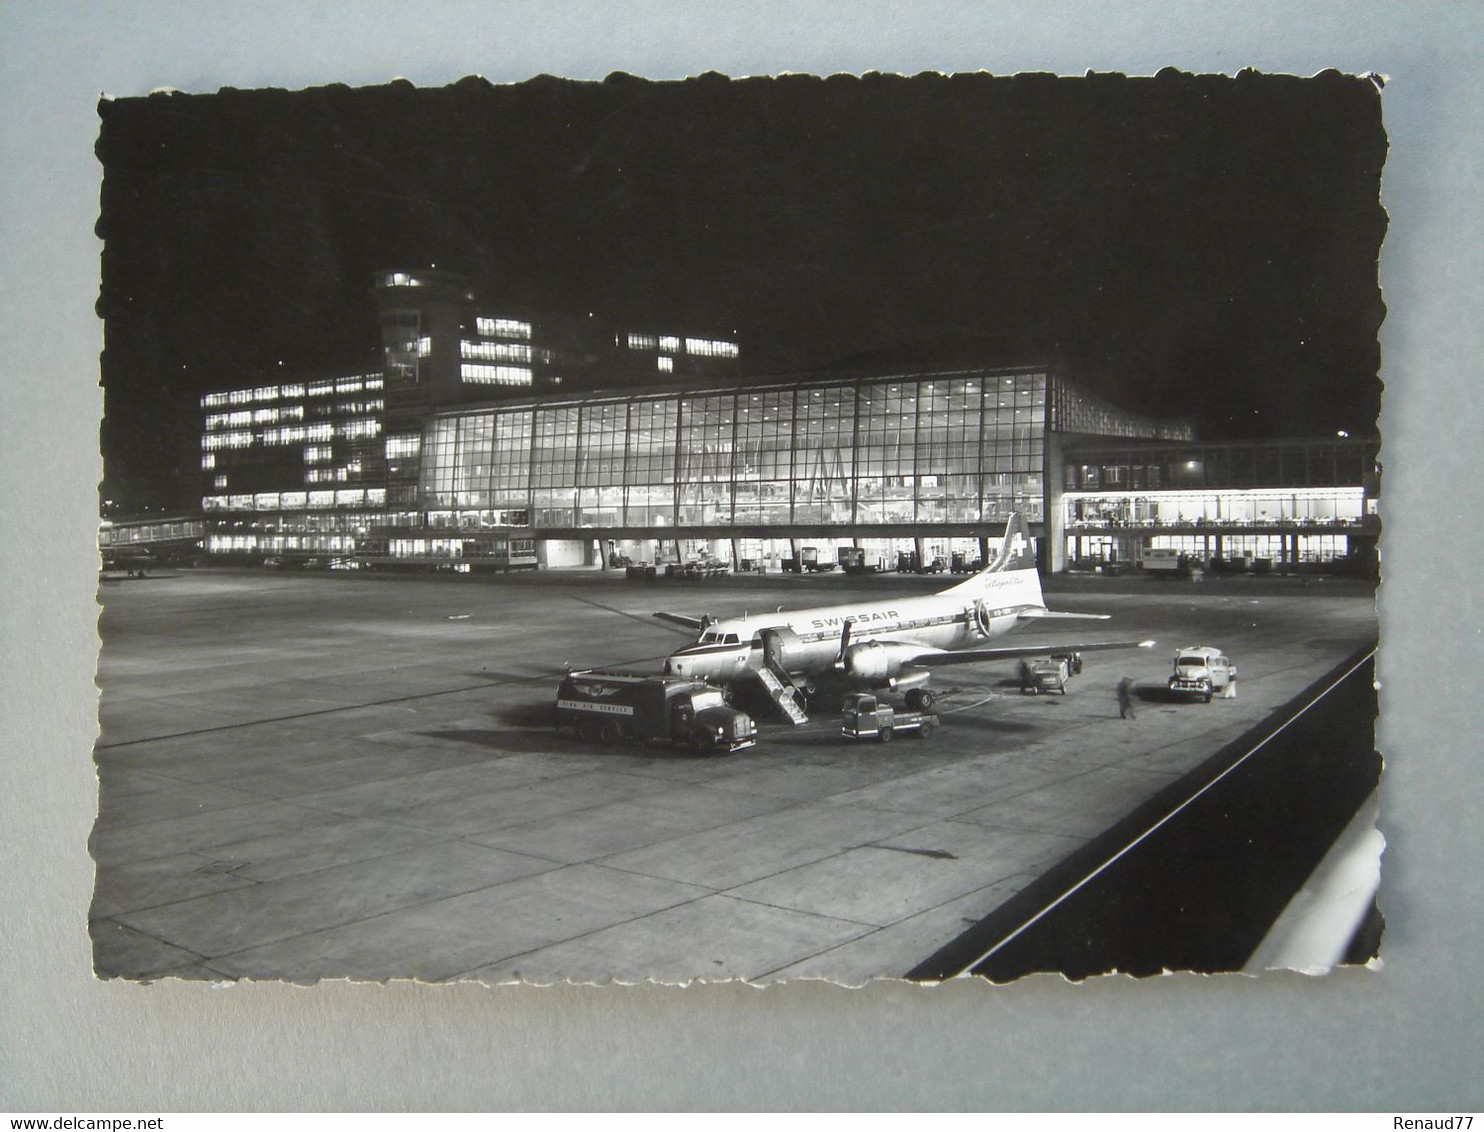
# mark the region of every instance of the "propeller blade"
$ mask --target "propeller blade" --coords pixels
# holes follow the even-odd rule
[[[847,618],[843,623],[840,644],[835,664],[836,670],[843,670],[852,628],[852,620]]]

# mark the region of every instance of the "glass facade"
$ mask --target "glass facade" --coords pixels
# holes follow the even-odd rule
[[[1063,470],[1062,520],[1067,558],[1073,562],[1131,560],[1152,549],[1178,551],[1198,561],[1214,558],[1266,559],[1287,564],[1320,563],[1348,558],[1373,546],[1379,531],[1377,445],[1373,439],[1123,446],[1077,446],[1066,454]]]
[[[1042,518],[1044,443],[1048,381],[1044,372],[931,375],[622,398],[592,398],[459,412],[432,418],[424,428],[419,496],[423,507],[526,509],[536,529],[931,525],[992,521],[1018,509],[1034,522]]]

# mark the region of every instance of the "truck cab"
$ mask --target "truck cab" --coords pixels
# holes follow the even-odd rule
[[[1225,698],[1235,697],[1237,672],[1236,665],[1217,648],[1209,646],[1189,646],[1178,651],[1173,658],[1173,671],[1168,681],[1168,689],[1177,696],[1197,696],[1209,703],[1218,690]]]

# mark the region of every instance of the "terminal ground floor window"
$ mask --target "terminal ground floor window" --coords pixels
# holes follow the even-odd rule
[[[1210,535],[1159,535],[1143,538],[1109,535],[1068,536],[1064,542],[1068,562],[1135,562],[1142,556],[1142,551],[1151,549],[1172,550],[1186,555],[1195,561],[1207,561],[1218,556],[1227,559],[1267,560],[1274,563],[1324,563],[1348,557],[1355,552],[1354,540],[1345,535]]]

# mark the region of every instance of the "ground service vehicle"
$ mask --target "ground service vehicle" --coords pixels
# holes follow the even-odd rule
[[[1236,666],[1216,648],[1208,646],[1191,646],[1180,650],[1175,654],[1172,674],[1168,681],[1168,690],[1177,695],[1202,697],[1208,704],[1216,691],[1221,691],[1225,699],[1235,697],[1237,672]]]
[[[1141,566],[1147,576],[1154,577],[1189,579],[1198,576],[1199,572],[1188,555],[1178,550],[1163,548],[1151,548],[1143,552]]]
[[[845,573],[852,574],[872,573],[881,569],[881,556],[876,551],[857,547],[843,547],[838,549],[837,554],[839,565]]]
[[[869,693],[853,693],[845,699],[842,713],[841,734],[856,739],[874,738],[888,743],[896,732],[915,731],[919,738],[927,739],[937,727],[939,720],[935,714],[913,711],[898,712]]]
[[[1067,682],[1082,671],[1082,658],[1076,653],[1029,659],[1022,662],[1020,669],[1021,692],[1039,694],[1043,692],[1065,694]]]
[[[736,752],[756,744],[757,727],[750,716],[725,704],[722,690],[695,679],[598,670],[568,672],[558,691],[554,720],[559,728],[570,728],[581,738],[613,744],[623,740],[664,741],[689,747],[695,754]]]
[[[803,547],[800,551],[800,560],[803,570],[809,572],[827,572],[835,569],[836,563],[820,559],[818,549],[814,547]]]

